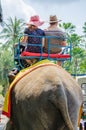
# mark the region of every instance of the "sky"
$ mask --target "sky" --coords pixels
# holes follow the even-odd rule
[[[28,22],[30,17],[31,16],[36,14],[39,15],[42,20],[47,21],[49,20],[49,16],[52,15],[57,15],[57,18],[62,20],[62,24],[64,21],[65,23],[70,22],[77,27],[76,28],[77,33],[81,35],[82,33],[82,27],[86,21],[86,14],[85,16],[86,8],[86,0],[13,0],[15,1],[11,0],[1,0],[1,1],[3,12],[4,19],[5,21],[8,17],[12,17],[16,16],[16,17],[25,19],[26,22]],[[46,28],[48,25],[48,23],[45,23],[42,28]]]

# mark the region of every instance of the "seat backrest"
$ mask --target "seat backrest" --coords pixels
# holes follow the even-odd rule
[[[64,42],[66,37],[64,32],[60,31],[53,31],[49,30],[51,31],[45,31],[45,35],[47,36],[51,36],[49,38],[45,38],[44,51],[46,54],[48,51],[48,47],[49,49],[48,44],[50,44],[50,53],[57,53],[61,52],[63,44],[63,40]],[[57,46],[56,47],[56,45],[57,45]]]

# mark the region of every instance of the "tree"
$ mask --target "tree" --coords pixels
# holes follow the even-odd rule
[[[85,59],[84,57],[83,59],[82,61],[82,56],[83,58],[84,56],[85,54],[85,49],[80,46],[84,43],[83,37],[78,35],[78,34],[75,33],[75,28],[77,28],[73,25],[71,24],[73,23],[64,23],[61,25],[60,23],[60,27],[63,27],[66,33],[72,44],[72,60],[70,65],[70,62],[66,62],[65,65],[65,66],[69,66],[67,68],[70,73],[74,73],[76,75],[80,73],[86,73],[85,63]],[[67,39],[67,44],[69,42]]]
[[[84,45],[85,50],[86,48],[86,22],[85,22],[83,27],[81,28],[83,28],[83,32],[85,35],[83,36],[84,40],[83,39]]]
[[[85,21],[83,28],[82,26],[83,30],[83,32],[86,36],[86,23]]]
[[[76,28],[76,26],[71,23],[63,23],[58,25],[63,28],[65,29],[63,30],[67,33],[65,34],[69,34],[67,35],[74,33]]]
[[[1,84],[4,90],[4,94],[5,92],[5,91],[8,85],[8,76],[7,76],[10,69],[12,69],[13,65],[13,57],[9,50],[2,47],[0,49],[0,86]]]
[[[1,42],[0,45],[1,45],[0,48],[0,74],[1,72],[0,77],[0,84],[2,84],[4,88],[5,90],[6,88],[8,83],[8,79],[7,76],[8,72],[12,69],[14,65],[13,56],[14,51],[13,50],[13,44],[17,42],[18,42],[19,36],[20,35],[23,33],[25,22],[24,24],[24,20],[20,19],[18,19],[15,17],[14,19],[10,18],[8,19],[7,23],[4,23],[4,27],[0,33],[0,39],[3,39],[4,43]]]
[[[13,20],[11,17],[7,20],[7,23],[4,23],[4,27],[1,32],[0,34],[0,38],[3,39],[4,39],[4,43],[6,46],[7,47],[11,47],[12,50],[12,48],[14,43],[18,42],[19,35],[21,35],[23,33],[24,27],[25,24],[23,19],[17,19],[16,16]]]

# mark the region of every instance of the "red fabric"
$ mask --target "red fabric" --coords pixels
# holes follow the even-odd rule
[[[21,53],[21,56],[36,56],[40,57],[40,56],[44,57],[48,57],[48,53],[41,53],[43,54],[39,53],[37,53],[27,52],[25,51]],[[68,54],[49,54],[49,57],[52,58],[70,58],[70,55]]]

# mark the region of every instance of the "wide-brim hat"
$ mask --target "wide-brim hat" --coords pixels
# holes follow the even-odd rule
[[[61,22],[63,20],[58,20],[56,15],[50,15],[49,22],[50,23],[54,23]]]
[[[28,25],[32,25],[37,26],[37,27],[42,25],[43,23],[44,25],[44,21],[41,21],[38,15],[33,15],[35,16],[31,16],[30,19],[30,21],[26,24]]]

